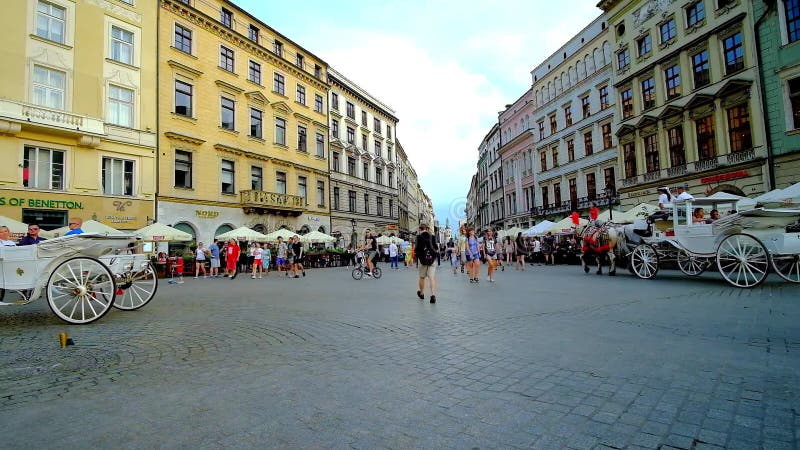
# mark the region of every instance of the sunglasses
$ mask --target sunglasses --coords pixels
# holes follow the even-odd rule
[[[40,229],[37,227],[31,227],[27,229],[30,231],[37,231]]]
[[[71,225],[69,226],[74,225],[78,225],[78,223],[71,222],[67,225]]]

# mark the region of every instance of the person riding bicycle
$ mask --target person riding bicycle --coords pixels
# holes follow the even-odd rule
[[[372,273],[374,266],[373,260],[374,261],[378,254],[378,247],[377,240],[375,236],[371,231],[367,230],[365,234],[365,244],[358,249],[362,250],[366,250],[366,255],[367,275],[372,277]]]

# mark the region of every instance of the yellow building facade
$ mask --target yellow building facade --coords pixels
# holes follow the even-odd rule
[[[300,232],[318,230],[330,233],[328,158],[328,91],[326,63],[229,1],[160,0],[159,55],[159,195],[157,214],[159,222],[171,224],[206,242],[221,233],[244,225],[262,232],[271,232],[281,227]]]
[[[0,215],[28,223],[38,223],[46,230],[66,225],[69,217],[95,219],[120,230],[135,230],[153,220],[156,189],[156,44],[157,4],[144,1],[15,0],[6,4],[0,22],[5,35],[1,53],[4,66],[0,73],[0,150],[4,163],[0,167]]]

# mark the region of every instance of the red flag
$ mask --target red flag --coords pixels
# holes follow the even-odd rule
[[[578,212],[573,212],[571,216],[571,219],[574,225],[579,225],[580,221],[580,217]]]

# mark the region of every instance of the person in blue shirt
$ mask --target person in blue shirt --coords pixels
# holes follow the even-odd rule
[[[19,246],[34,245],[39,243],[45,240],[45,239],[39,236],[40,228],[38,224],[28,224],[28,231],[27,235],[22,238],[18,243]]]
[[[81,218],[70,218],[68,223],[69,231],[65,233],[65,236],[82,234],[85,232],[81,228],[83,222]]]
[[[215,238],[213,244],[209,247],[211,255],[210,277],[217,278],[219,277],[220,257],[220,250],[218,244],[218,240]]]

